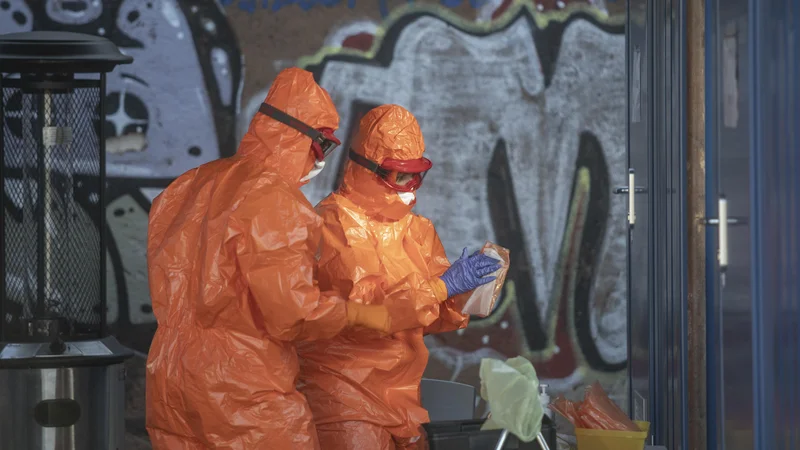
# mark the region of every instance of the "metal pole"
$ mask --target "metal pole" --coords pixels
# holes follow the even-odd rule
[[[99,213],[98,222],[99,226],[100,246],[99,245],[100,254],[100,338],[104,337],[107,331],[106,327],[107,313],[107,294],[106,290],[107,282],[106,253],[107,232],[106,227],[106,150],[105,121],[106,113],[105,106],[106,84],[106,74],[101,72],[100,77],[99,108],[98,146],[99,150]]]
[[[509,432],[508,430],[504,429],[502,432],[500,437],[495,448],[495,450],[502,450],[504,446],[506,440],[508,436]]]
[[[5,224],[4,220],[5,216],[5,195],[0,202],[3,206],[0,215],[0,259],[1,267],[3,268],[0,274],[0,294],[2,294],[2,298],[0,298],[0,325],[0,342],[5,341],[7,333],[7,323],[5,311],[5,302],[7,301],[6,290],[6,276],[8,269],[6,262],[5,241]],[[0,192],[5,193],[5,174],[4,170],[5,162],[5,147],[4,140],[5,118],[5,103],[3,83],[3,76],[0,72],[0,154],[3,159],[0,163]],[[25,170],[23,164],[23,171]]]
[[[36,197],[35,208],[37,211],[36,220],[38,221],[37,230],[37,294],[35,311],[32,311],[34,317],[43,317],[46,311],[45,300],[46,291],[45,280],[45,256],[46,224],[45,214],[46,168],[46,160],[44,136],[45,122],[45,94],[37,95],[37,125],[33,131],[35,140],[38,144],[37,159],[37,169],[38,173],[37,182],[37,189],[38,193]]]
[[[541,432],[537,435],[536,441],[537,440],[538,441],[540,445],[543,450],[550,450],[549,446]]]
[[[509,433],[509,430],[504,429],[496,445],[495,450],[502,450]],[[539,432],[536,438],[542,450],[550,450],[549,446],[541,432]]]
[[[43,159],[42,163],[43,177],[42,181],[43,187],[39,189],[43,195],[40,200],[42,202],[44,250],[43,258],[43,272],[44,296],[41,300],[44,304],[44,311],[47,312],[47,301],[54,298],[52,282],[53,236],[55,230],[52,216],[53,212],[52,172],[52,150],[54,143],[49,139],[44,139],[46,129],[53,126],[53,115],[52,94],[50,90],[44,90],[44,108],[43,112],[44,116],[44,127],[41,131],[43,134]],[[47,167],[49,162],[51,167]]]

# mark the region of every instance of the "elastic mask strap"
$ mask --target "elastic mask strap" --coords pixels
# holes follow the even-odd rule
[[[327,140],[322,133],[306,124],[298,119],[266,103],[262,103],[259,109],[260,112],[292,128],[309,137],[313,140],[321,144],[322,144]]]
[[[361,166],[375,173],[379,176],[383,178],[388,178],[389,172],[381,167],[376,163],[357,153],[351,149],[349,151],[349,157],[352,161]]]

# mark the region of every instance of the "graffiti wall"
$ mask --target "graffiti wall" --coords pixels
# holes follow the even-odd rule
[[[433,220],[452,260],[464,246],[475,248],[490,240],[512,249],[512,269],[502,298],[491,317],[474,320],[466,331],[427,338],[431,356],[428,376],[476,383],[479,358],[527,355],[555,391],[570,391],[594,378],[612,384],[621,378],[626,364],[625,198],[611,194],[615,186],[625,184],[626,164],[624,1],[588,1],[444,0],[433,2],[381,0],[0,0],[0,31],[59,30],[105,35],[136,60],[109,75],[106,126],[108,140],[109,318],[123,342],[145,355],[155,326],[148,295],[145,252],[147,215],[152,199],[178,174],[212,159],[231,155],[278,70],[295,64],[312,71],[333,97],[342,118],[339,134],[346,141],[367,109],[386,102],[403,105],[419,118],[434,167],[419,194],[417,212]],[[333,190],[344,160],[340,151],[331,167],[304,189],[313,203]]]
[[[435,165],[418,197],[417,212],[433,219],[451,259],[457,258],[463,246],[478,247],[488,239],[512,249],[512,281],[497,311],[460,334],[429,338],[435,359],[450,370],[452,379],[459,379],[460,371],[478,364],[480,357],[498,352],[507,356],[526,354],[539,362],[540,376],[551,379],[555,389],[566,389],[586,376],[586,369],[615,374],[625,366],[625,221],[610,218],[625,216],[625,199],[610,197],[610,186],[624,184],[625,168],[624,73],[624,36],[584,14],[544,17],[540,24],[528,8],[518,9],[492,27],[475,26],[419,5],[391,19],[380,28],[381,39],[364,56],[341,50],[329,50],[299,62],[317,74],[322,85],[332,92],[348,136],[353,132],[358,116],[379,103],[398,103],[410,109],[419,120]],[[312,200],[322,199],[336,183],[337,171],[328,171],[306,190]]]

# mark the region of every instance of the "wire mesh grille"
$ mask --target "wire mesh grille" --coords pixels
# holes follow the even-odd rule
[[[98,132],[100,88],[77,88],[69,91],[29,92],[14,88],[4,88],[2,92],[4,160],[4,203],[5,225],[4,274],[6,282],[6,294],[4,300],[6,338],[23,332],[25,323],[30,319],[63,318],[70,323],[73,335],[94,334],[102,329],[101,257],[102,245],[99,229],[102,210],[99,197],[100,177]]]

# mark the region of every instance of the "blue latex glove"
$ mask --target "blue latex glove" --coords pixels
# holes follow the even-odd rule
[[[440,277],[447,287],[448,297],[471,291],[480,286],[495,280],[494,276],[486,276],[500,269],[503,264],[496,259],[483,254],[478,251],[467,257],[467,249],[464,247],[461,257],[453,263],[449,269]]]

